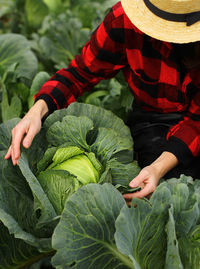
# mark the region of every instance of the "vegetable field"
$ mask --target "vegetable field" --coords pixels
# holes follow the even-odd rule
[[[133,99],[121,74],[112,79],[100,82],[92,91],[85,94],[67,108],[54,112],[46,119],[40,132],[29,149],[22,148],[22,154],[18,166],[13,166],[10,160],[4,160],[11,138],[11,130],[34,103],[34,97],[44,82],[52,76],[56,70],[67,66],[76,54],[80,53],[82,47],[116,0],[0,0],[0,269],[65,269],[69,268],[86,269],[200,269],[200,181],[183,175],[178,179],[173,178],[166,181],[162,181],[150,199],[133,199],[131,207],[127,206],[122,194],[129,191],[128,183],[141,171],[133,157],[133,141],[126,123]]]

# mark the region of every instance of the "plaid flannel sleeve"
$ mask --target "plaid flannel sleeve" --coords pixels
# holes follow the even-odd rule
[[[167,150],[175,154],[179,160],[179,162],[189,166],[193,159],[193,158],[198,156],[200,152],[200,92],[198,89],[196,93],[193,97],[188,108],[186,115],[183,120],[169,130],[167,137],[168,141],[168,145],[166,149]]]
[[[94,87],[100,80],[114,77],[126,64],[126,57],[124,51],[124,14],[120,2],[113,7],[99,26],[92,35],[90,41],[87,42],[83,48],[81,54],[76,56],[71,62],[68,68],[60,70],[43,85],[39,92],[35,97],[35,101],[42,98],[47,104],[49,109],[49,113],[51,113],[55,110],[67,107],[72,102],[76,101],[77,97],[82,95],[86,91],[88,91]]]

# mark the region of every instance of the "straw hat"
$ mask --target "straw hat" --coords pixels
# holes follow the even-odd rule
[[[146,34],[157,39],[164,41],[178,43],[187,43],[196,41],[200,41],[200,0],[121,0],[121,2],[125,12],[133,24],[139,29]]]

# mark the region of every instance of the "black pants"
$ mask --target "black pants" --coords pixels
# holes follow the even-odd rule
[[[150,164],[160,156],[163,151],[165,151],[165,144],[167,143],[166,136],[170,127],[174,125],[184,118],[182,113],[171,113],[166,115],[158,113],[141,111],[140,108],[135,105],[133,111],[130,116],[129,123],[134,142],[134,146],[135,158],[138,162],[139,166],[142,168]],[[187,167],[181,164],[178,165],[167,173],[164,177],[166,179],[176,177],[174,178],[179,178],[181,174],[193,177],[193,179],[200,179],[200,157],[198,157],[193,159],[190,166]]]

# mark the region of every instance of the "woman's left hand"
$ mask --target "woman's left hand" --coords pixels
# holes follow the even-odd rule
[[[141,187],[141,190],[134,193],[125,194],[123,195],[128,205],[130,205],[131,201],[133,197],[140,198],[147,197],[151,195],[155,190],[159,182],[159,181],[164,175],[178,164],[178,160],[175,155],[169,152],[163,152],[151,165],[144,167],[136,177],[130,182],[129,186],[132,188]]]
[[[142,169],[138,175],[130,182],[129,186],[132,188],[140,187],[141,189],[141,190],[134,193],[125,194],[123,195],[128,205],[130,203],[133,197],[140,198],[146,197],[152,194],[155,190],[157,186],[160,179],[158,172],[157,172],[155,166],[154,168],[153,164]]]

